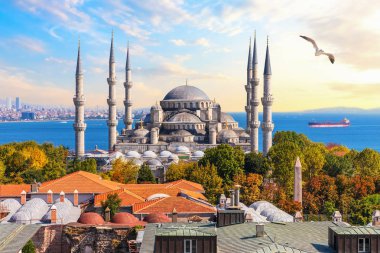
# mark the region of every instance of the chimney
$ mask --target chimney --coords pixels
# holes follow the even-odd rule
[[[110,217],[111,219],[110,214],[110,210],[108,206],[107,207],[105,210],[105,220],[106,222],[110,222]]]
[[[342,222],[342,216],[340,212],[338,211],[334,211],[333,215],[332,216],[332,222]]]
[[[264,224],[256,224],[256,237],[264,237],[265,230],[264,229]]]
[[[223,209],[226,207],[226,198],[224,194],[221,194],[220,198],[219,199],[219,207]]]
[[[178,218],[178,214],[175,207],[174,209],[173,207],[172,216],[172,222],[175,223],[176,223]]]
[[[36,182],[36,180],[33,181],[35,182],[31,184],[31,192],[38,192],[39,185],[40,184]]]
[[[230,203],[229,207],[230,207],[234,206],[235,202],[234,190],[232,189],[229,190],[230,194]]]
[[[65,194],[62,190],[60,193],[60,202],[64,202],[65,198]]]
[[[26,193],[24,189],[21,193],[21,197],[20,201],[21,205],[24,205],[26,202]]]
[[[294,222],[302,222],[303,221],[303,217],[301,212],[299,211],[297,211],[294,216]]]
[[[56,223],[57,221],[57,209],[55,205],[52,205],[50,211],[51,209],[51,223]]]
[[[74,193],[73,200],[73,204],[74,206],[78,206],[78,201],[79,203],[78,198],[78,192],[75,188]]]
[[[375,210],[372,215],[372,225],[375,226],[380,226],[380,210]]]
[[[239,208],[240,208],[240,204],[239,206],[240,200],[240,187],[242,186],[238,185],[235,185],[235,195],[234,193],[235,197],[235,201],[234,206],[238,207]]]
[[[47,202],[48,204],[52,204],[53,202],[53,192],[49,189],[47,193]]]

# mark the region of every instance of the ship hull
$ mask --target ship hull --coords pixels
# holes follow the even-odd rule
[[[309,124],[309,127],[314,128],[342,128],[350,126],[349,124]]]

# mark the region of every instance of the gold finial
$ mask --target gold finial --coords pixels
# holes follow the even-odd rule
[[[140,129],[141,129],[145,128],[143,126],[143,121],[141,117],[140,122]]]
[[[224,125],[225,125],[225,129],[228,129],[228,125],[227,120],[225,120]]]

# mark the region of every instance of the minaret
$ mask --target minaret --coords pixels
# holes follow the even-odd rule
[[[297,157],[297,158],[294,169],[294,201],[300,202],[302,205],[302,168],[301,163],[299,157]]]
[[[83,156],[85,152],[84,144],[85,140],[84,136],[86,127],[84,120],[84,110],[85,98],[83,94],[83,75],[81,62],[80,51],[80,41],[78,41],[78,51],[76,71],[76,92],[75,96],[73,100],[75,107],[75,122],[73,125],[75,132],[75,154],[77,158]]]
[[[249,46],[249,50],[247,68],[247,81],[245,87],[246,92],[247,94],[246,105],[245,107],[247,124],[246,126],[248,134],[250,132],[251,112],[251,88],[252,70],[251,49],[251,40],[250,38]]]
[[[272,106],[274,99],[271,93],[271,74],[272,76],[271,68],[269,51],[268,38],[267,39],[267,44],[265,64],[264,71],[264,95],[261,99],[263,106],[263,121],[262,125],[263,137],[263,154],[266,155],[271,147],[272,145],[272,133],[274,128],[274,124],[272,122]]]
[[[116,100],[115,96],[116,74],[115,67],[114,52],[114,48],[113,44],[114,36],[112,31],[111,48],[110,47],[109,69],[109,76],[107,80],[109,87],[109,96],[107,100],[107,101],[109,108],[109,117],[107,123],[109,130],[109,151],[113,151],[114,150],[114,146],[116,143],[116,127],[118,122],[116,118]]]
[[[256,40],[256,33],[255,33],[253,50],[252,65],[252,69],[251,90],[251,101],[250,99],[251,106],[251,131],[250,135],[251,143],[251,152],[258,152],[258,129],[260,125],[260,123],[258,115],[258,107],[260,103],[258,97],[258,87],[259,83],[258,72],[258,63],[257,59]]]
[[[124,102],[125,110],[125,114],[124,119],[125,129],[130,130],[132,130],[132,121],[133,123],[132,114],[132,110],[131,91],[132,83],[131,72],[129,54],[129,44],[128,42],[127,50],[126,67],[125,72],[126,70],[126,78],[124,83],[125,91],[125,98]]]

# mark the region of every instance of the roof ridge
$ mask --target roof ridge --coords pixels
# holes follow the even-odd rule
[[[63,180],[63,179],[73,175],[74,174],[79,174],[80,171],[76,171],[71,173],[65,175],[65,176],[55,179],[43,182],[41,185],[41,187],[44,187],[52,184],[58,181]]]
[[[157,204],[156,203],[161,201],[167,198],[170,198],[170,196],[165,198],[160,198],[147,201],[139,203],[134,204],[133,207],[137,204],[137,205],[140,204],[151,202],[138,210],[137,211],[138,212],[147,208],[148,207],[152,206],[153,204]],[[135,211],[137,210],[133,210],[133,212],[137,212]]]
[[[143,200],[141,201],[145,201],[145,198],[142,197],[128,190],[129,189],[122,188],[123,192],[126,192],[131,195],[137,198]]]

